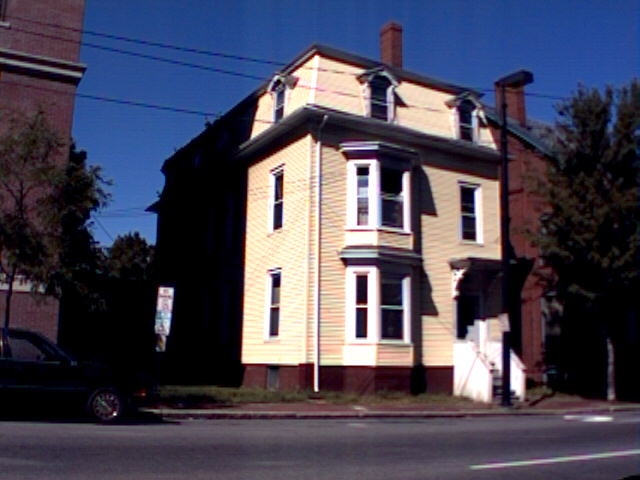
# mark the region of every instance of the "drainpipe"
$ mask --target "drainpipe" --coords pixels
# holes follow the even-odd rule
[[[325,114],[317,130],[316,153],[316,230],[315,245],[316,243],[315,274],[314,301],[314,380],[313,384],[314,392],[319,392],[320,388],[319,376],[320,374],[320,285],[321,219],[322,185],[322,167],[321,163],[322,157],[322,150],[321,131],[328,120],[329,116]]]

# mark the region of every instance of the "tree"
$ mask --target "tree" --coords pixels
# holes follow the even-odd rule
[[[57,296],[61,295],[63,291],[71,289],[81,297],[92,298],[91,286],[104,268],[104,257],[91,232],[91,214],[106,206],[111,197],[105,188],[111,184],[103,176],[101,166],[87,165],[87,152],[76,150],[76,146],[72,143],[70,148],[68,162],[61,171],[52,187],[52,194],[49,198],[52,203],[48,211],[51,216],[47,221],[59,227],[60,235],[57,239],[58,244],[56,249],[59,253],[51,274],[47,276],[49,292]]]
[[[579,308],[581,312],[590,312],[595,320],[591,327],[600,329],[610,348],[612,339],[640,283],[640,84],[637,80],[617,90],[609,87],[602,91],[580,87],[574,97],[560,105],[555,156],[548,159],[546,176],[538,186],[548,207],[541,218],[539,231],[536,237],[544,262],[552,273],[547,279],[558,298],[565,307],[565,316],[569,316],[572,307]]]
[[[48,197],[52,191],[48,186],[56,183],[60,171],[56,156],[62,144],[57,134],[47,122],[42,111],[38,111],[35,115],[27,117],[15,117],[10,120],[6,131],[0,138],[0,272],[3,282],[7,284],[4,324],[5,330],[9,325],[14,282],[20,277],[31,281],[35,288],[42,285],[45,274],[50,268],[56,256],[51,240],[57,233],[49,221],[50,213],[46,205],[50,204]]]
[[[135,232],[117,237],[108,251],[107,268],[109,275],[124,280],[150,280],[152,276],[151,268],[152,268],[154,249],[138,232]]]

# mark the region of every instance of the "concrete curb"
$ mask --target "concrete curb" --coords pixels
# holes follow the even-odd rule
[[[600,407],[539,409],[513,408],[482,410],[434,411],[418,410],[414,411],[360,410],[328,411],[324,410],[312,411],[296,411],[290,410],[276,411],[272,410],[208,409],[184,409],[156,408],[142,409],[143,412],[155,415],[168,420],[187,420],[206,419],[211,420],[224,419],[247,420],[263,419],[284,420],[298,419],[302,420],[317,419],[380,419],[384,418],[395,419],[426,419],[449,418],[521,416],[602,415],[623,412],[640,411],[640,405],[636,406],[618,406]]]

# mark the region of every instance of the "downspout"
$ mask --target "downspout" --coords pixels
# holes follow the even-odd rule
[[[316,172],[316,234],[315,243],[316,247],[315,264],[314,308],[314,385],[313,383],[314,392],[319,392],[320,388],[319,376],[320,374],[320,287],[321,243],[321,216],[322,194],[322,149],[321,132],[329,117],[325,114],[317,130],[316,151]]]

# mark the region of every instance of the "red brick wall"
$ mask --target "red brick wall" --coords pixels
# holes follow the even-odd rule
[[[509,167],[509,193],[510,239],[517,256],[534,259],[533,272],[528,276],[521,293],[521,318],[522,360],[527,368],[527,376],[537,382],[542,381],[544,348],[542,303],[543,297],[543,290],[534,272],[539,265],[538,250],[526,232],[528,230],[537,230],[538,221],[544,205],[540,197],[537,193],[533,177],[544,174],[544,161],[540,154],[528,148],[517,138],[510,135],[508,139]],[[498,127],[493,127],[492,134],[498,145],[500,144],[500,131]]]
[[[70,62],[72,71],[79,60],[81,32],[84,13],[84,0],[7,0],[5,16],[0,25],[0,49],[13,51],[20,55],[44,57],[53,61],[34,58],[33,62],[48,63]],[[0,122],[6,121],[7,115],[20,114],[32,115],[39,109],[44,110],[48,120],[59,133],[61,140],[66,144],[70,140],[77,80],[42,74],[35,75],[26,69],[19,70],[0,65]],[[58,322],[58,301],[52,298],[36,297],[24,292],[16,292],[12,300],[12,325],[39,331],[52,339],[57,340]],[[68,147],[64,146],[59,153],[60,162],[68,159]],[[4,292],[0,292],[0,312],[4,312]]]
[[[58,315],[59,303],[55,298],[41,295],[35,295],[28,292],[14,292],[11,303],[11,310],[10,327],[23,328],[40,332],[55,342],[58,334]],[[6,292],[0,289],[0,324],[4,326],[4,320],[6,300]]]
[[[7,5],[5,13],[5,22],[7,26],[0,27],[0,47],[36,55],[55,58],[76,63],[79,59],[81,32],[84,13],[84,0],[7,0]]]
[[[411,388],[411,381],[412,369],[408,367],[376,367],[354,366],[348,367],[337,366],[333,367],[322,367],[320,373],[320,391],[339,391],[355,393],[360,395],[371,394],[381,391],[397,391],[409,393]],[[278,366],[279,384],[279,390],[309,390],[313,388],[313,366],[309,364],[297,366]],[[434,393],[453,394],[453,367],[445,366],[443,367],[426,367],[425,372],[428,393]],[[242,386],[250,388],[267,388],[267,365],[246,365]]]

